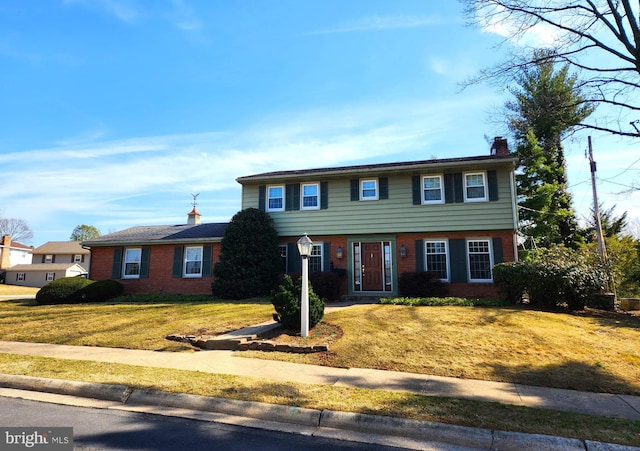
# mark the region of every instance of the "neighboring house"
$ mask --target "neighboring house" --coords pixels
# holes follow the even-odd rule
[[[0,270],[4,270],[12,266],[23,264],[30,264],[32,261],[32,255],[33,247],[12,241],[10,235],[2,236],[0,244]]]
[[[79,241],[50,241],[33,250],[33,264],[73,263],[77,264],[85,269],[85,274],[90,269],[90,250],[83,247]]]
[[[51,281],[66,277],[72,277],[86,274],[86,269],[76,263],[36,263],[32,264],[26,264],[16,265],[10,268],[6,272],[6,284],[33,287],[42,287]]]
[[[295,242],[306,232],[314,243],[314,251],[309,259],[310,271],[324,271],[337,270],[343,274],[342,293],[352,296],[387,296],[397,294],[398,275],[408,271],[437,271],[448,284],[452,295],[481,297],[494,296],[492,268],[496,263],[516,260],[516,228],[518,223],[514,172],[516,161],[508,152],[506,140],[498,137],[494,142],[489,156],[441,159],[316,169],[273,172],[241,177],[236,180],[242,185],[242,208],[257,208],[270,214],[281,241],[281,253],[288,272],[299,272],[302,263]]]
[[[88,278],[95,280],[113,279],[123,283],[126,293],[169,293],[192,294],[211,294],[212,268],[219,255],[220,243],[228,224],[218,223],[200,224],[200,216],[195,207],[188,215],[187,225],[140,226],[105,235],[83,242],[84,246],[90,247],[92,263]]]

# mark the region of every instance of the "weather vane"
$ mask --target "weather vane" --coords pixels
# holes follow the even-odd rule
[[[195,208],[197,204],[196,199],[200,194],[200,193],[196,194],[191,194],[193,198],[193,207]]]

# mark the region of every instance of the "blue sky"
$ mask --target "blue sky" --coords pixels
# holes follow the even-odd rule
[[[227,222],[240,208],[240,187],[235,178],[265,171],[481,155],[489,153],[489,137],[508,134],[494,113],[508,98],[506,90],[482,84],[461,91],[459,83],[502,57],[500,31],[466,27],[458,2],[426,2],[422,0],[265,0],[221,1],[199,0],[11,0],[0,5],[0,215],[24,219],[34,232],[33,245],[68,238],[77,224],[95,225],[103,234],[138,225],[185,223],[194,194],[199,193],[198,208],[204,222]],[[632,222],[640,217],[640,192],[622,194],[632,182],[640,180],[640,143],[592,133],[598,170],[600,199],[607,208],[617,204],[616,212],[628,211]],[[591,204],[586,134],[579,134],[565,143],[570,183],[578,216],[587,215]],[[544,30],[530,39],[544,38]]]

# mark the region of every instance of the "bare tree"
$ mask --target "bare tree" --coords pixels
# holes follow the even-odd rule
[[[526,37],[544,31],[549,39],[547,45],[523,46],[516,47],[505,61],[482,71],[475,77],[465,82],[464,86],[486,81],[502,84],[512,79],[514,74],[548,60],[554,60],[567,65],[578,74],[576,88],[585,94],[584,102],[608,107],[609,113],[603,116],[593,116],[579,125],[584,128],[602,131],[624,136],[640,137],[639,121],[640,117],[640,29],[638,21],[640,2],[631,0],[459,0],[463,3],[465,16],[475,25],[491,30],[506,37],[508,41],[526,42]],[[540,48],[546,48],[548,52],[534,52]]]
[[[26,223],[23,219],[8,218],[0,217],[0,236],[9,235],[13,241],[27,241],[33,239],[33,233]]]

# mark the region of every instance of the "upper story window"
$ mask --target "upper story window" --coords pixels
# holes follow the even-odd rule
[[[52,263],[53,261],[53,255],[49,254],[48,254],[46,255],[45,256],[44,263]]]
[[[486,201],[487,197],[486,174],[483,172],[477,172],[473,173],[464,173],[464,198],[466,202],[482,201]]]
[[[269,186],[267,189],[267,211],[284,211],[284,186]]]
[[[467,248],[469,267],[469,281],[487,282],[492,280],[492,274],[491,270],[492,266],[491,251],[491,244],[490,240],[482,239],[476,240],[467,240]]]
[[[320,207],[319,195],[320,195],[319,183],[311,183],[307,184],[302,184],[301,196],[302,196],[301,208],[304,210],[315,209],[319,209]]]
[[[183,273],[184,277],[202,277],[202,267],[203,253],[203,249],[200,245],[200,247],[185,247]]]
[[[440,279],[445,280],[449,280],[447,242],[446,240],[427,240],[425,243],[425,255],[426,271],[434,272],[438,273]]]
[[[73,256],[73,262],[76,263],[81,263],[82,261],[82,255],[77,254]]]
[[[433,176],[423,176],[422,181],[422,204],[431,204],[442,203],[444,202],[443,187],[443,179],[442,175],[437,175]]]
[[[140,278],[140,268],[142,252],[142,249],[138,248],[134,248],[132,249],[127,249],[125,250],[123,270],[123,278]]]
[[[360,180],[360,200],[378,200],[378,179],[369,179],[367,180]]]

